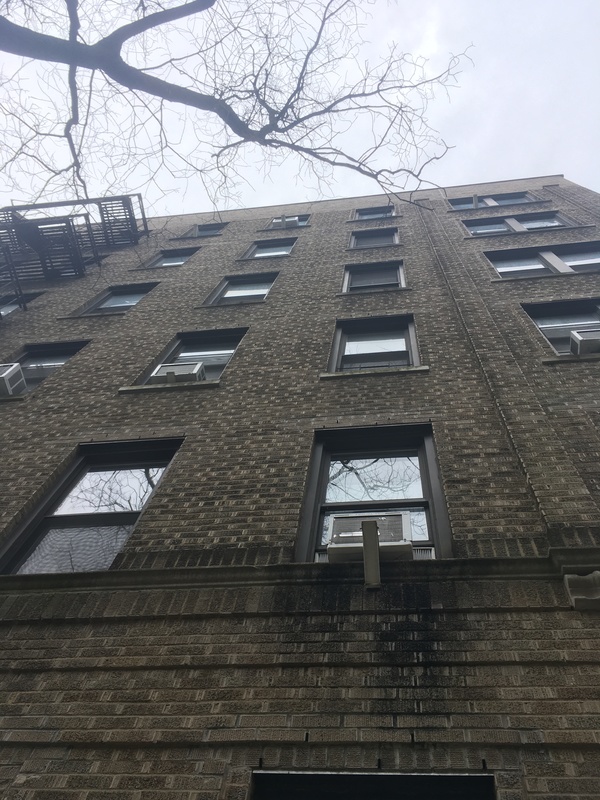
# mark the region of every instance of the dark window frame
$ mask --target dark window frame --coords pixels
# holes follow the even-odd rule
[[[531,303],[524,303],[520,306],[527,315],[529,321],[533,322],[537,330],[554,352],[560,356],[571,355],[570,344],[570,335],[572,331],[583,330],[587,331],[600,330],[600,297],[595,298],[585,298],[570,300],[561,300]],[[557,318],[577,313],[595,315],[598,321],[587,324],[581,323],[570,323],[558,325],[547,333],[538,323],[538,318],[556,316]]]
[[[159,255],[155,257],[144,266],[136,269],[169,269],[182,266],[194,255],[201,249],[198,245],[197,247],[181,248],[170,248],[161,250]],[[164,259],[183,257],[182,263],[174,264],[166,264],[161,263]]]
[[[110,286],[97,295],[90,301],[78,312],[74,312],[71,316],[87,316],[91,317],[100,316],[123,315],[139,304],[155,287],[159,285],[157,281],[150,283],[141,283],[121,284]],[[136,303],[125,307],[110,307],[102,308],[101,305],[108,299],[113,296],[124,295],[136,292],[142,295]]]
[[[145,370],[137,384],[151,385],[155,388],[160,388],[160,384],[148,384],[148,380],[155,369],[165,363],[171,363],[172,359],[176,358],[183,347],[187,345],[207,345],[211,343],[222,344],[228,339],[230,344],[235,344],[234,351],[223,368],[218,378],[212,379],[207,378],[207,382],[219,381],[224,372],[234,357],[243,338],[248,331],[249,327],[239,327],[237,328],[201,330],[197,331],[186,331],[177,333],[156,359],[154,359],[149,368]]]
[[[385,369],[404,369],[408,367],[420,366],[420,360],[413,315],[407,314],[403,315],[346,319],[337,321],[328,368],[329,373]],[[394,365],[381,363],[381,366],[348,366],[353,362],[359,363],[359,358],[349,357],[344,352],[349,334],[366,334],[405,333],[408,346],[406,350],[397,352],[407,352],[407,363]],[[377,357],[377,351],[370,356],[365,353],[365,360],[386,362],[386,351],[381,351],[382,355]]]
[[[27,384],[27,390],[21,394],[28,394],[37,389],[46,379],[59,370],[74,356],[90,343],[90,340],[72,340],[68,341],[48,342],[26,343],[20,350],[13,361],[20,364]],[[36,356],[51,356],[57,354],[62,355],[66,353],[68,354],[67,360],[49,372],[49,374],[37,381],[31,388],[27,380],[27,375],[23,366],[24,362]]]
[[[366,292],[383,291],[388,291],[395,288],[406,288],[404,265],[402,260],[354,264],[345,265],[342,289],[343,294],[358,294]],[[388,269],[396,272],[396,280],[388,283],[379,283],[352,286],[352,275],[361,272],[367,274],[371,270],[377,270]]]
[[[244,275],[234,275],[223,278],[217,286],[208,296],[203,305],[206,306],[221,306],[236,305],[248,303],[260,303],[265,302],[271,290],[273,285],[279,276],[279,272],[267,272],[263,273],[252,273]],[[247,284],[253,282],[265,282],[270,279],[271,285],[264,295],[242,295],[238,297],[228,298],[224,299],[224,295],[230,286]]]
[[[366,221],[384,219],[390,219],[397,216],[396,208],[392,203],[387,205],[368,207],[356,208],[353,213],[352,218],[353,221]]]
[[[523,192],[496,193],[494,194],[465,196],[457,198],[448,198],[447,200],[453,211],[461,211],[476,210],[479,208],[495,208],[510,205],[527,204],[540,201],[535,195],[528,191]],[[497,198],[509,199],[509,202],[498,202]],[[471,205],[464,205],[466,201],[471,201]]]
[[[397,227],[389,228],[375,227],[352,231],[350,236],[349,249],[356,250],[363,250],[377,248],[397,246],[399,243],[399,231]],[[392,241],[385,242],[381,242],[377,244],[357,244],[362,240],[374,239],[378,236],[392,233]]]
[[[195,224],[185,233],[180,236],[174,237],[172,239],[203,239],[221,236],[223,231],[229,223],[227,221],[222,223],[213,223]]]
[[[297,241],[297,237],[287,237],[283,238],[266,240],[255,240],[252,244],[245,252],[241,260],[255,260],[260,261],[264,259],[268,260],[282,258],[286,258],[292,255],[293,249]],[[272,254],[256,255],[262,247],[279,246],[290,246],[289,252],[277,254]]]
[[[13,574],[19,569],[43,539],[51,525],[53,513],[86,473],[94,467],[109,469],[129,469],[164,466],[166,470],[183,442],[183,438],[169,438],[86,443],[78,444],[71,460],[58,481],[0,549],[0,574]],[[64,515],[64,527],[75,527],[79,524],[89,528],[96,527],[93,523],[100,520],[120,525],[128,522],[135,526],[145,510],[158,485],[138,512],[106,512]],[[163,478],[164,472],[159,479],[159,485]],[[114,562],[122,550],[115,555]]]
[[[500,279],[505,280],[512,278],[546,277],[557,274],[574,275],[600,272],[600,257],[591,266],[597,265],[596,269],[582,270],[576,270],[569,266],[568,262],[561,259],[561,255],[572,255],[573,253],[600,252],[600,241],[594,240],[584,242],[553,244],[548,246],[491,251],[484,251],[485,256],[495,269]],[[527,268],[512,270],[504,275],[498,265],[508,264],[512,261],[523,258],[535,259],[540,266],[530,268],[531,274],[527,274]]]
[[[283,214],[279,217],[272,218],[268,226],[267,230],[297,230],[308,226],[311,215],[309,214],[296,214],[289,216]],[[282,224],[275,224],[280,220]],[[297,219],[297,223],[293,221]]]
[[[315,800],[364,800],[371,797],[380,800],[424,800],[428,798],[439,800],[496,800],[496,783],[493,773],[484,772],[472,773],[414,773],[386,772],[379,770],[365,771],[331,771],[323,772],[308,770],[277,771],[255,770],[252,775],[250,800],[280,800],[284,797],[288,800],[305,800],[309,797]]]
[[[548,212],[536,212],[529,214],[519,214],[512,216],[503,217],[479,218],[461,221],[464,226],[471,237],[476,238],[480,238],[483,236],[493,236],[514,233],[534,233],[545,231],[560,230],[577,224],[570,220],[561,212],[553,211]],[[506,229],[502,231],[496,231],[485,233],[481,233],[473,232],[473,228],[479,225],[492,224],[500,224],[498,223],[506,224]],[[531,229],[522,224],[523,222],[547,219],[555,219],[559,221],[560,225],[555,225],[536,227]]]
[[[18,296],[14,293],[9,292],[3,295],[0,295],[0,320],[4,319],[19,308],[26,310],[20,306]],[[42,291],[36,292],[27,292],[27,291],[23,293],[23,301],[26,307],[26,305],[46,293]],[[15,303],[17,307],[6,313],[2,313],[1,308]]]
[[[422,507],[425,511],[431,540],[436,551],[436,558],[452,556],[450,527],[431,425],[386,425],[329,429],[315,431],[295,552],[295,561],[314,562],[317,555],[326,549],[319,542],[325,512],[333,510],[374,512],[380,509]],[[420,475],[424,493],[424,499],[417,499],[331,503],[325,501],[331,460],[342,456],[346,458],[379,457],[417,450],[419,455]]]

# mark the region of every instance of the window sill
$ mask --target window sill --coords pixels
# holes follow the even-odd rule
[[[0,403],[6,403],[24,401],[30,393],[28,392],[21,395],[16,395],[6,396],[0,397]]]
[[[197,390],[215,388],[219,386],[221,380],[213,380],[211,381],[184,382],[173,384],[148,384],[133,386],[126,386],[118,388],[118,392],[124,394],[142,392],[180,391]]]
[[[127,311],[114,311],[98,313],[85,313],[70,315],[60,316],[55,319],[59,320],[73,320],[88,319],[112,317],[121,317],[128,313],[129,308]]]
[[[176,264],[178,265],[162,266],[164,265],[156,266],[144,266],[130,269],[129,272],[148,271],[157,271],[163,269],[175,269],[184,266],[184,264]]]
[[[300,231],[312,227],[309,223],[308,225],[297,226],[284,228],[269,228],[257,229],[256,232],[265,233],[277,233],[289,231]]]
[[[491,283],[505,283],[513,281],[536,280],[559,278],[570,278],[594,275],[600,275],[600,268],[596,271],[591,270],[584,272],[554,272],[541,275],[531,276],[515,276],[508,278],[492,278]]]
[[[337,372],[333,372],[323,373],[319,375],[319,379],[323,380],[352,377],[367,375],[372,375],[380,376],[383,374],[396,375],[417,372],[429,372],[429,366],[411,366],[407,367],[389,367],[368,369],[356,370],[345,370]]]
[[[410,287],[394,287],[376,288],[376,287],[360,290],[335,293],[337,297],[346,297],[353,296],[353,297],[365,295],[393,292],[401,292],[410,291]]]
[[[249,256],[236,259],[235,260],[236,263],[246,263],[250,262],[255,263],[268,262],[281,259],[288,258],[293,254],[289,253],[287,254],[256,257]]]
[[[482,239],[506,237],[521,236],[534,233],[554,231],[570,231],[582,229],[594,228],[597,226],[593,224],[588,224],[584,225],[567,225],[558,227],[558,226],[542,228],[538,228],[534,230],[518,231],[504,231],[495,233],[491,233],[479,235],[467,235],[463,237],[466,240],[478,240]]]
[[[383,249],[387,248],[398,247],[402,245],[398,242],[394,242],[396,243],[388,244],[372,245],[360,247],[347,247],[345,251],[352,252],[361,252],[374,249]]]
[[[170,237],[168,241],[177,241],[198,242],[202,240],[207,239],[219,237],[223,235],[222,233],[216,233],[208,236],[178,236]]]
[[[367,219],[362,219],[358,218],[350,219],[346,220],[346,224],[354,224],[352,225],[367,223],[379,223],[384,222],[388,220],[396,220],[400,219],[403,215],[398,214],[396,215]]]
[[[568,354],[558,355],[554,357],[542,359],[541,363],[546,365],[567,364],[575,364],[583,362],[595,362],[600,361],[600,353],[595,353],[581,356]]]
[[[242,300],[234,302],[230,302],[222,303],[218,302],[206,303],[199,306],[195,306],[193,310],[197,310],[211,308],[225,308],[236,307],[241,305],[245,306],[250,305],[260,305],[266,302],[265,298],[254,300]]]

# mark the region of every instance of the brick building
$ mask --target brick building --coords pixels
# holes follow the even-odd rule
[[[1,610],[2,640],[0,787],[7,800],[264,800],[307,797],[497,800],[600,797],[600,397],[600,196],[558,176],[421,191],[398,199],[375,196],[145,220],[139,197],[109,198],[82,205],[4,209],[0,228],[5,260],[0,271]],[[381,542],[367,538],[376,521]]]

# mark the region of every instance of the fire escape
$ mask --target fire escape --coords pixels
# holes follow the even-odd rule
[[[140,193],[111,197],[10,206],[0,209],[0,300],[9,298],[25,310],[26,306],[22,286],[23,282],[39,284],[60,279],[76,278],[85,275],[87,267],[99,262],[103,255],[115,249],[137,245],[141,237],[149,232]]]

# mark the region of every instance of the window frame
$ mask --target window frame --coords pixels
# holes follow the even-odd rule
[[[229,223],[227,222],[220,223],[203,223],[195,224],[185,233],[180,236],[174,237],[172,239],[203,239],[221,236],[223,231]]]
[[[198,344],[222,343],[228,338],[231,343],[236,342],[231,355],[221,371],[218,378],[208,379],[201,383],[218,383],[235,355],[242,340],[250,328],[244,327],[225,329],[215,329],[196,331],[186,331],[177,333],[167,346],[145,371],[137,383],[150,386],[154,389],[171,388],[170,384],[152,384],[148,383],[153,372],[160,366],[166,363],[171,363],[173,358],[176,358],[178,353],[184,346]],[[191,384],[179,384],[187,387]]]
[[[558,356],[569,356],[574,357],[570,349],[570,334],[574,331],[600,331],[600,297],[596,298],[585,298],[570,300],[561,300],[531,303],[524,303],[520,306],[527,315],[529,321],[534,323],[538,332],[542,335],[545,341]],[[574,313],[595,313],[599,320],[588,323],[574,323],[571,327],[569,323],[556,325],[555,336],[548,336],[544,329],[538,322],[538,317],[545,316],[567,316]],[[554,342],[566,340],[569,345],[567,349],[559,348]],[[559,335],[565,332],[568,334],[563,336]]]
[[[283,214],[279,217],[272,218],[266,230],[292,230],[307,227],[310,223],[311,214],[296,214],[289,216]],[[282,224],[276,224],[278,220],[282,221]],[[297,222],[293,224],[292,220],[297,220]],[[290,224],[286,224],[289,219]]]
[[[159,255],[154,258],[144,266],[137,269],[167,269],[176,268],[182,266],[194,255],[200,250],[200,247],[188,248],[173,248],[161,250]],[[161,263],[166,259],[179,257],[183,259],[180,263],[172,264],[167,264]]]
[[[406,282],[403,260],[394,261],[352,264],[345,265],[342,287],[342,293],[347,294],[359,294],[368,292],[387,291],[406,288]],[[364,271],[366,274],[370,270],[382,269],[380,268],[388,268],[391,270],[395,268],[397,276],[396,282],[387,284],[369,284],[362,286],[352,287],[352,274]]]
[[[389,369],[400,370],[421,365],[420,361],[413,315],[391,315],[380,317],[357,318],[337,320],[328,368],[328,372],[350,374],[354,372],[361,374],[367,371]],[[407,364],[344,368],[343,361],[346,356],[345,349],[349,334],[371,333],[375,335],[387,333],[404,333],[407,341]],[[383,353],[387,351],[374,351]],[[386,360],[382,356],[382,361]]]
[[[247,249],[242,257],[242,260],[256,260],[286,258],[290,256],[297,241],[297,237],[286,237],[286,238],[263,240],[257,240]],[[256,255],[262,247],[277,246],[286,247],[289,245],[290,250],[285,253]]]
[[[59,353],[63,354],[70,352],[67,359],[31,387],[28,385],[26,389],[21,395],[26,395],[38,389],[41,384],[49,377],[58,371],[90,342],[90,340],[78,340],[74,341],[66,341],[43,343],[28,343],[23,346],[14,360],[21,365],[26,384],[28,384],[25,370],[23,367],[23,362],[38,355],[42,356],[46,355],[50,357],[54,354]]]
[[[476,218],[469,220],[461,220],[468,233],[471,238],[480,238],[484,236],[495,236],[513,233],[536,233],[541,231],[560,230],[565,228],[572,227],[575,223],[568,219],[560,212],[553,211],[551,212],[538,212],[530,214],[522,214],[506,217]],[[506,226],[505,230],[480,233],[473,232],[472,228],[477,225],[494,224],[499,224],[500,222]],[[543,226],[532,228],[527,228],[522,222],[541,220],[546,218],[552,218],[558,220],[560,224],[556,225]]]
[[[364,250],[377,248],[397,246],[399,243],[399,229],[396,227],[382,228],[384,227],[374,227],[357,230],[353,230],[350,236],[349,249],[356,250]],[[357,242],[364,238],[375,237],[384,233],[391,233],[394,241],[376,244],[358,245]]]
[[[595,263],[598,268],[578,271],[569,266],[567,262],[561,259],[561,255],[569,255],[573,253],[600,252],[600,241],[595,240],[583,242],[552,245],[548,247],[539,247],[492,251],[484,251],[485,256],[494,268],[498,276],[502,280],[513,278],[547,277],[558,274],[569,275],[593,274],[600,271],[600,257]],[[506,278],[496,264],[508,263],[520,259],[535,259],[541,267],[531,267],[532,274],[519,275],[519,272],[527,272],[526,268],[520,270],[515,268]]]
[[[100,317],[115,315],[123,315],[140,304],[144,299],[155,287],[159,285],[157,281],[152,283],[142,283],[122,284],[110,286],[104,290],[83,307],[82,311],[76,312],[71,316]],[[113,296],[123,295],[134,292],[141,293],[139,300],[134,304],[124,307],[110,307],[102,308],[102,304],[107,300]]]
[[[93,523],[102,516],[108,522],[109,516],[116,525],[124,524],[124,518],[132,523],[131,536],[139,520],[146,510],[152,497],[162,481],[165,473],[183,442],[183,438],[168,438],[81,443],[77,446],[66,468],[57,482],[0,548],[0,574],[15,574],[40,544],[51,525],[54,512],[83,477],[94,466],[109,469],[165,466],[165,470],[158,480],[157,484],[140,510],[133,512],[107,512],[63,515],[69,518],[64,527],[74,527],[79,524],[78,517],[90,528],[99,527]],[[123,546],[107,569],[111,569],[125,546]],[[61,574],[40,572],[28,574],[35,575]],[[73,572],[68,574],[88,574],[88,572]]]
[[[309,464],[294,560],[302,562],[313,562],[319,558],[318,554],[326,550],[326,546],[320,544],[323,517],[327,510],[356,511],[364,509],[365,514],[393,506],[398,509],[422,506],[425,510],[431,542],[435,548],[436,558],[452,557],[450,527],[431,425],[383,425],[364,427],[345,427],[315,431]],[[336,457],[357,458],[397,454],[418,451],[423,498],[401,500],[351,502],[338,504],[325,502],[328,483],[330,462]],[[423,547],[432,546],[424,542]]]
[[[498,193],[495,194],[463,196],[458,198],[446,198],[453,211],[458,211],[477,210],[478,208],[501,207],[508,205],[528,204],[534,202],[539,202],[539,198],[528,191],[522,192]],[[508,202],[498,202],[495,198],[513,198]],[[456,205],[470,200],[471,205]]]
[[[203,305],[206,306],[224,306],[237,305],[249,303],[261,303],[265,301],[279,275],[279,272],[267,272],[263,273],[254,273],[243,275],[234,275],[223,278],[214,290],[210,294]],[[270,279],[271,283],[264,295],[243,295],[224,300],[223,299],[228,288],[233,285],[262,281],[265,282]]]
[[[26,310],[26,305],[44,294],[46,292],[41,291],[39,292],[23,292],[23,301],[25,308],[20,305],[18,296],[14,293],[8,293],[0,296],[0,321],[3,320],[15,311],[19,309]],[[14,304],[15,308],[3,313],[1,309]]]
[[[356,208],[353,213],[352,220],[361,222],[373,220],[388,219],[396,217],[397,216],[396,207],[391,203],[387,205],[368,207]],[[384,212],[389,209],[391,213],[368,213],[371,212]]]

